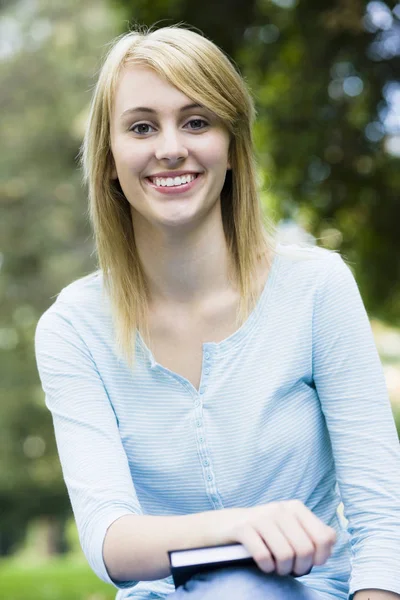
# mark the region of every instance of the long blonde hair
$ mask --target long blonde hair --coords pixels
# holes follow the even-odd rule
[[[181,26],[170,26],[154,30],[132,31],[116,39],[106,57],[95,88],[82,149],[82,161],[85,179],[89,189],[90,214],[93,225],[100,269],[103,273],[105,288],[110,297],[116,336],[116,347],[129,364],[133,365],[136,330],[147,332],[148,289],[136,246],[129,204],[120,187],[111,177],[112,159],[110,136],[110,120],[117,81],[123,67],[132,64],[146,65],[196,102],[206,107],[219,117],[230,132],[231,140],[229,154],[231,169],[227,174],[221,194],[221,209],[224,231],[241,299],[238,312],[238,324],[242,323],[256,303],[259,289],[254,284],[255,270],[262,255],[271,259],[275,245],[272,233],[275,228],[263,218],[258,191],[252,129],[255,116],[254,104],[244,80],[224,53],[212,42],[200,34]]]

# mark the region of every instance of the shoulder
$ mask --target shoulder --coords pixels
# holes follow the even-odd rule
[[[66,305],[74,305],[83,303],[85,304],[94,302],[98,302],[103,294],[103,277],[101,271],[96,271],[86,276],[74,281],[60,291],[56,302]]]
[[[296,244],[277,244],[274,254],[277,259],[284,274],[290,275],[292,277],[318,277],[325,277],[326,273],[339,270],[345,273],[349,268],[344,258],[338,252],[315,246],[304,246]]]
[[[314,245],[286,244],[277,243],[275,250],[275,254],[283,258],[287,259],[288,262],[297,263],[311,262],[316,263],[322,263],[320,262],[330,260],[337,261],[341,259],[341,256],[338,252]]]
[[[44,312],[39,321],[37,327],[37,331],[56,327],[61,328],[67,325],[78,329],[83,325],[96,321],[108,320],[110,311],[108,299],[104,289],[102,271],[96,271],[71,283],[61,290],[53,304]]]
[[[291,299],[301,305],[309,299],[313,303],[319,298],[327,296],[331,297],[332,293],[336,294],[345,289],[352,289],[356,286],[354,276],[346,260],[338,252],[315,246],[303,246],[295,244],[288,245],[277,244],[274,253],[275,272],[274,277],[274,287],[277,288],[278,296]]]

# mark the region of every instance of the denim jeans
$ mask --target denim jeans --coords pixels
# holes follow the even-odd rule
[[[232,567],[196,575],[184,585],[179,587],[176,591],[168,596],[168,600],[323,600],[324,596],[312,590],[291,576],[280,576],[272,574],[265,574],[256,567]]]

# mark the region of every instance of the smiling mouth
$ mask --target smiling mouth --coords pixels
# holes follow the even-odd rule
[[[170,177],[159,177],[155,176],[146,178],[152,185],[158,188],[178,188],[182,186],[185,186],[193,182],[201,173],[191,173],[182,176]]]

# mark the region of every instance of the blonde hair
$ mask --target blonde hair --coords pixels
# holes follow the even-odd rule
[[[267,256],[271,265],[274,246],[271,223],[265,223],[258,194],[255,157],[252,135],[252,127],[255,116],[254,104],[244,80],[224,53],[212,42],[202,35],[181,26],[170,26],[154,30],[132,31],[116,39],[104,62],[94,91],[88,123],[82,148],[82,163],[89,190],[90,216],[93,224],[99,265],[103,273],[105,286],[110,298],[115,328],[117,348],[129,364],[133,365],[135,335],[137,330],[148,333],[146,317],[149,297],[145,277],[137,252],[129,204],[118,184],[111,180],[112,158],[110,139],[110,118],[118,77],[124,66],[132,64],[146,65],[196,102],[206,107],[219,117],[230,132],[231,140],[229,152],[231,170],[227,175],[221,194],[221,208],[224,231],[241,299],[238,312],[238,324],[244,322],[257,301],[259,291],[254,282],[257,264],[262,256]]]

